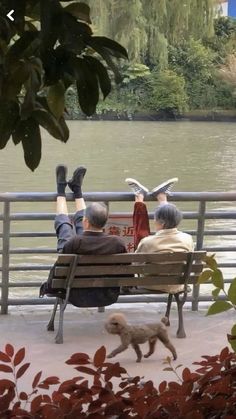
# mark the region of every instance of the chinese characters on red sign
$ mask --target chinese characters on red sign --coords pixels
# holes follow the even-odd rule
[[[116,217],[111,215],[108,220],[105,230],[106,233],[110,235],[116,235],[122,237],[126,244],[127,251],[130,252],[134,252],[134,239],[133,235],[134,233],[133,222],[132,217]]]

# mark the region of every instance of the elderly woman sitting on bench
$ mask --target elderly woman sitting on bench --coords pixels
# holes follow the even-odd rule
[[[136,252],[147,253],[153,253],[193,251],[194,247],[192,238],[189,234],[179,231],[177,228],[182,218],[182,214],[175,205],[168,203],[167,196],[173,185],[173,184],[179,180],[176,178],[170,179],[155,188],[151,191],[151,195],[155,197],[159,204],[154,214],[154,219],[156,231],[155,235],[150,235],[150,228],[147,208],[144,200],[149,191],[146,187],[136,180],[131,178],[127,178],[126,181],[134,193],[135,195],[135,202],[133,215],[134,233],[134,243]],[[173,285],[154,285],[152,286],[148,286],[148,289],[161,291],[173,294],[183,291],[183,286]]]

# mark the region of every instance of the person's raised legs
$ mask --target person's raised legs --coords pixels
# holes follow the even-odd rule
[[[67,179],[66,181],[67,173],[67,167],[63,165],[58,165],[56,168],[56,178],[57,190],[56,211],[56,215],[54,224],[57,237],[57,251],[61,253],[66,242],[68,242],[74,235],[74,231],[73,226],[70,219],[68,215],[68,210],[65,191],[67,184]]]
[[[139,243],[142,239],[150,234],[150,230],[148,213],[146,205],[144,202],[145,197],[148,193],[148,189],[138,181],[132,178],[128,178],[124,181],[128,184],[135,195],[135,201],[133,215],[134,239],[134,249],[136,249]]]
[[[67,167],[63,165],[58,165],[56,168],[56,175],[57,191],[56,212],[58,214],[64,214],[68,215],[68,211],[66,199],[65,191],[67,184],[66,178],[67,174]]]
[[[72,178],[68,181],[68,185],[74,195],[76,211],[74,218],[74,222],[76,231],[76,234],[80,235],[83,233],[83,229],[82,222],[84,214],[84,210],[86,209],[86,205],[83,196],[82,189],[82,185],[84,177],[86,173],[86,168],[82,166],[79,166],[74,172]]]

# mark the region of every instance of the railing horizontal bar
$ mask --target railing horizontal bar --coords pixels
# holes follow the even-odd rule
[[[236,263],[234,262],[227,262],[223,263],[218,263],[218,267],[221,268],[227,268],[236,267]]]
[[[48,237],[56,237],[56,234],[52,232],[20,232],[18,233],[11,233],[10,236],[12,238],[25,238],[30,237],[28,238]],[[236,231],[232,230],[205,230],[204,232],[204,236],[211,236],[236,235]],[[196,235],[196,230],[185,230],[183,231],[191,235]],[[0,238],[2,238],[4,234],[0,233]]]
[[[23,266],[11,266],[9,267],[9,271],[15,272],[20,271],[49,271],[53,265],[28,265],[30,266],[25,265]],[[1,272],[1,268],[0,270]]]
[[[119,296],[117,303],[142,302],[162,302],[166,303],[167,299],[167,295],[160,295],[146,294],[144,295],[138,295],[130,296],[132,295],[123,296]],[[54,298],[50,298],[45,298],[23,299],[22,298],[16,299],[9,299],[8,301],[8,305],[14,306],[21,305],[45,305],[54,304],[55,300]],[[200,295],[199,297],[199,301],[213,301],[213,299],[211,295]],[[187,301],[190,302],[192,301],[192,297],[188,295]],[[219,299],[225,300],[225,296],[221,296],[223,297]],[[0,299],[0,303],[1,305],[1,301]]]
[[[12,283],[14,282],[9,283],[9,287],[12,288],[18,288],[23,287],[27,288],[36,287],[36,288],[40,287],[43,281],[43,280],[39,282],[22,282]],[[1,288],[1,284],[0,286]],[[45,279],[46,281],[46,278]]]
[[[170,201],[236,201],[236,192],[173,192],[169,198]],[[55,192],[28,192],[16,193],[18,192],[8,193],[9,192],[0,194],[0,202],[7,202],[5,201],[14,202],[47,202],[56,201],[57,195]],[[121,192],[88,192],[83,194],[85,200],[90,201],[133,201],[133,194],[129,192]],[[68,201],[73,201],[74,199],[72,192],[66,195]],[[151,194],[144,198],[148,201],[155,201],[155,198]]]
[[[49,237],[55,237],[56,235],[55,233],[51,232],[21,232],[17,233],[12,233],[10,234],[10,238],[25,238],[30,237],[28,238]],[[0,238],[4,237],[2,236],[4,235],[0,233]]]
[[[205,230],[204,232],[204,236],[215,236],[232,235],[236,235],[236,231],[234,230]],[[184,230],[188,233],[192,235],[197,232],[191,231]]]
[[[235,252],[236,250],[236,246],[221,247],[219,246],[206,246],[201,250],[206,250],[208,252],[224,252],[226,251],[231,252]]]
[[[14,248],[16,249],[12,249],[8,252],[11,254],[50,254],[57,254],[55,248],[44,248],[46,249],[38,248]],[[2,254],[2,248],[0,251],[0,254]]]
[[[21,305],[45,305],[54,304],[55,302],[55,298],[39,298],[23,299],[21,298],[17,299],[13,299],[9,298],[8,301],[8,305],[16,305],[14,306]],[[1,301],[0,299],[0,303],[1,305]]]
[[[13,248],[15,249],[11,249],[9,253],[12,254],[57,254],[57,253],[55,248],[47,248],[43,249],[39,248]],[[236,246],[232,246],[224,247],[215,246],[213,247],[203,247],[202,251],[203,250],[205,250],[209,252],[222,252],[227,251],[232,252],[236,251]],[[0,249],[0,256],[2,253],[2,249]]]
[[[37,221],[44,220],[55,220],[55,213],[45,213],[13,213],[9,216],[11,221],[24,221],[33,220]],[[209,211],[205,213],[205,219],[236,219],[236,211]],[[199,219],[199,213],[194,211],[183,211],[182,213],[184,219]],[[111,212],[110,215],[116,217],[132,217],[132,212]],[[154,212],[149,212],[149,218],[153,220]],[[4,219],[1,213],[0,220]]]
[[[31,282],[27,281],[23,282],[10,282],[9,284],[9,288],[18,288],[22,287],[27,288],[39,288],[42,284],[42,283],[46,281],[47,278],[42,279],[40,282]],[[226,279],[225,277],[224,282],[224,284],[230,284],[232,283],[234,279]],[[0,288],[1,290],[2,285],[0,282]],[[209,282],[208,285],[211,285]]]

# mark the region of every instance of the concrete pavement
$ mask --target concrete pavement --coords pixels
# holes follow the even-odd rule
[[[158,320],[164,315],[165,305],[152,303],[148,304],[139,304],[119,304],[107,307],[105,313],[98,313],[96,309],[79,309],[69,306],[65,314],[64,329],[64,343],[59,345],[54,343],[55,332],[47,332],[46,326],[50,316],[50,308],[41,306],[19,307],[10,307],[9,314],[0,316],[0,350],[4,350],[5,344],[10,343],[18,349],[24,346],[26,350],[26,361],[31,363],[30,368],[21,380],[22,384],[21,390],[27,390],[31,388],[32,379],[36,372],[42,370],[44,377],[51,375],[58,375],[61,380],[71,378],[79,374],[64,362],[75,352],[85,352],[92,356],[100,346],[105,345],[107,352],[120,344],[118,336],[108,335],[104,328],[104,321],[111,312],[124,312],[131,323],[140,322],[148,322]],[[169,329],[169,335],[177,350],[178,358],[172,365],[182,364],[193,370],[192,361],[200,361],[201,355],[212,354],[218,354],[223,347],[227,345],[226,333],[230,330],[235,321],[235,312],[231,311],[213,316],[205,317],[206,306],[200,306],[199,312],[192,312],[190,306],[186,305],[184,310],[185,326],[187,337],[179,340],[175,335],[177,328],[177,313],[173,305],[171,316],[171,325]],[[138,375],[153,380],[156,385],[163,380],[172,381],[176,379],[173,373],[164,371],[163,359],[171,353],[159,342],[155,353],[149,359],[145,359],[140,363],[135,362],[136,357],[132,347],[115,357],[114,361],[119,361],[131,376]],[[0,372],[1,378],[10,378],[7,373]],[[147,348],[146,343],[143,347],[143,353]]]

